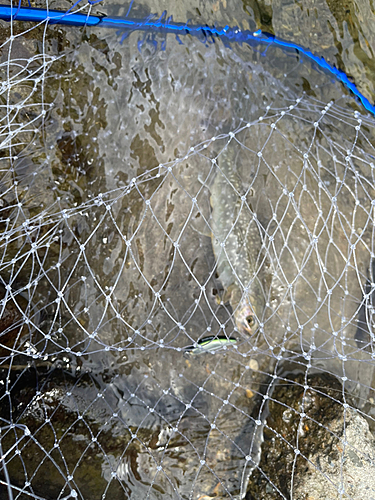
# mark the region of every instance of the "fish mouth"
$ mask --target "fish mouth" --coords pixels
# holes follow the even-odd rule
[[[234,315],[236,326],[240,333],[248,334],[249,335],[253,335],[258,327],[258,321],[254,305],[254,298],[250,296],[250,297],[247,296],[242,299],[235,311]]]

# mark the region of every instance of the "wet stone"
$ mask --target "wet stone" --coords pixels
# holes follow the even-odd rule
[[[336,444],[338,439],[331,432],[332,423],[342,419],[343,411],[342,402],[342,386],[336,378],[326,374],[317,374],[307,377],[308,390],[304,388],[306,383],[304,374],[292,375],[283,375],[283,380],[277,380],[268,404],[268,415],[264,432],[264,440],[259,468],[255,469],[250,479],[246,500],[269,500],[285,498],[291,498],[291,478],[294,477],[294,484],[298,484],[302,480],[309,466],[308,460],[311,456],[315,456],[315,466],[319,469],[319,457],[323,455],[335,461],[340,459]]]

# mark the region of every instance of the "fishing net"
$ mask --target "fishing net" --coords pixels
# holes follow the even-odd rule
[[[122,33],[37,24],[3,23],[1,49],[0,307],[0,468],[0,497],[14,499],[225,499],[357,499],[374,497],[374,331],[374,120],[339,83],[300,56],[273,46],[226,44],[208,37],[179,39],[161,33],[131,34],[125,41]],[[125,17],[128,8],[108,4],[105,11]],[[83,12],[104,12],[104,4],[79,6]],[[151,12],[136,4],[131,13],[144,19]],[[72,6],[60,1],[47,7],[66,9]]]

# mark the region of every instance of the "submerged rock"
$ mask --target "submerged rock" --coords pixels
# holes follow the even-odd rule
[[[297,479],[292,496],[296,500],[302,500],[314,498],[314,500],[338,500],[342,498],[349,498],[355,500],[370,499],[375,498],[375,440],[369,429],[369,425],[365,418],[352,409],[348,409],[338,418],[331,423],[330,431],[335,434],[331,447],[333,451],[331,453],[316,451],[307,457],[309,461],[306,472]]]
[[[293,374],[279,379],[270,395],[260,464],[250,479],[246,500],[271,500],[275,499],[314,500],[349,498],[359,500],[375,494],[375,481],[373,472],[375,463],[375,440],[370,431],[368,422],[348,404],[343,395],[342,385],[335,377],[325,374],[313,374],[305,378],[305,374]]]

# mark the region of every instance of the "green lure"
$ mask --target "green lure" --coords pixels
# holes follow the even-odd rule
[[[206,337],[201,339],[196,345],[192,346],[187,346],[184,351],[190,355],[197,355],[205,353],[213,353],[219,350],[236,344],[237,340],[235,338],[219,337],[212,336]]]

